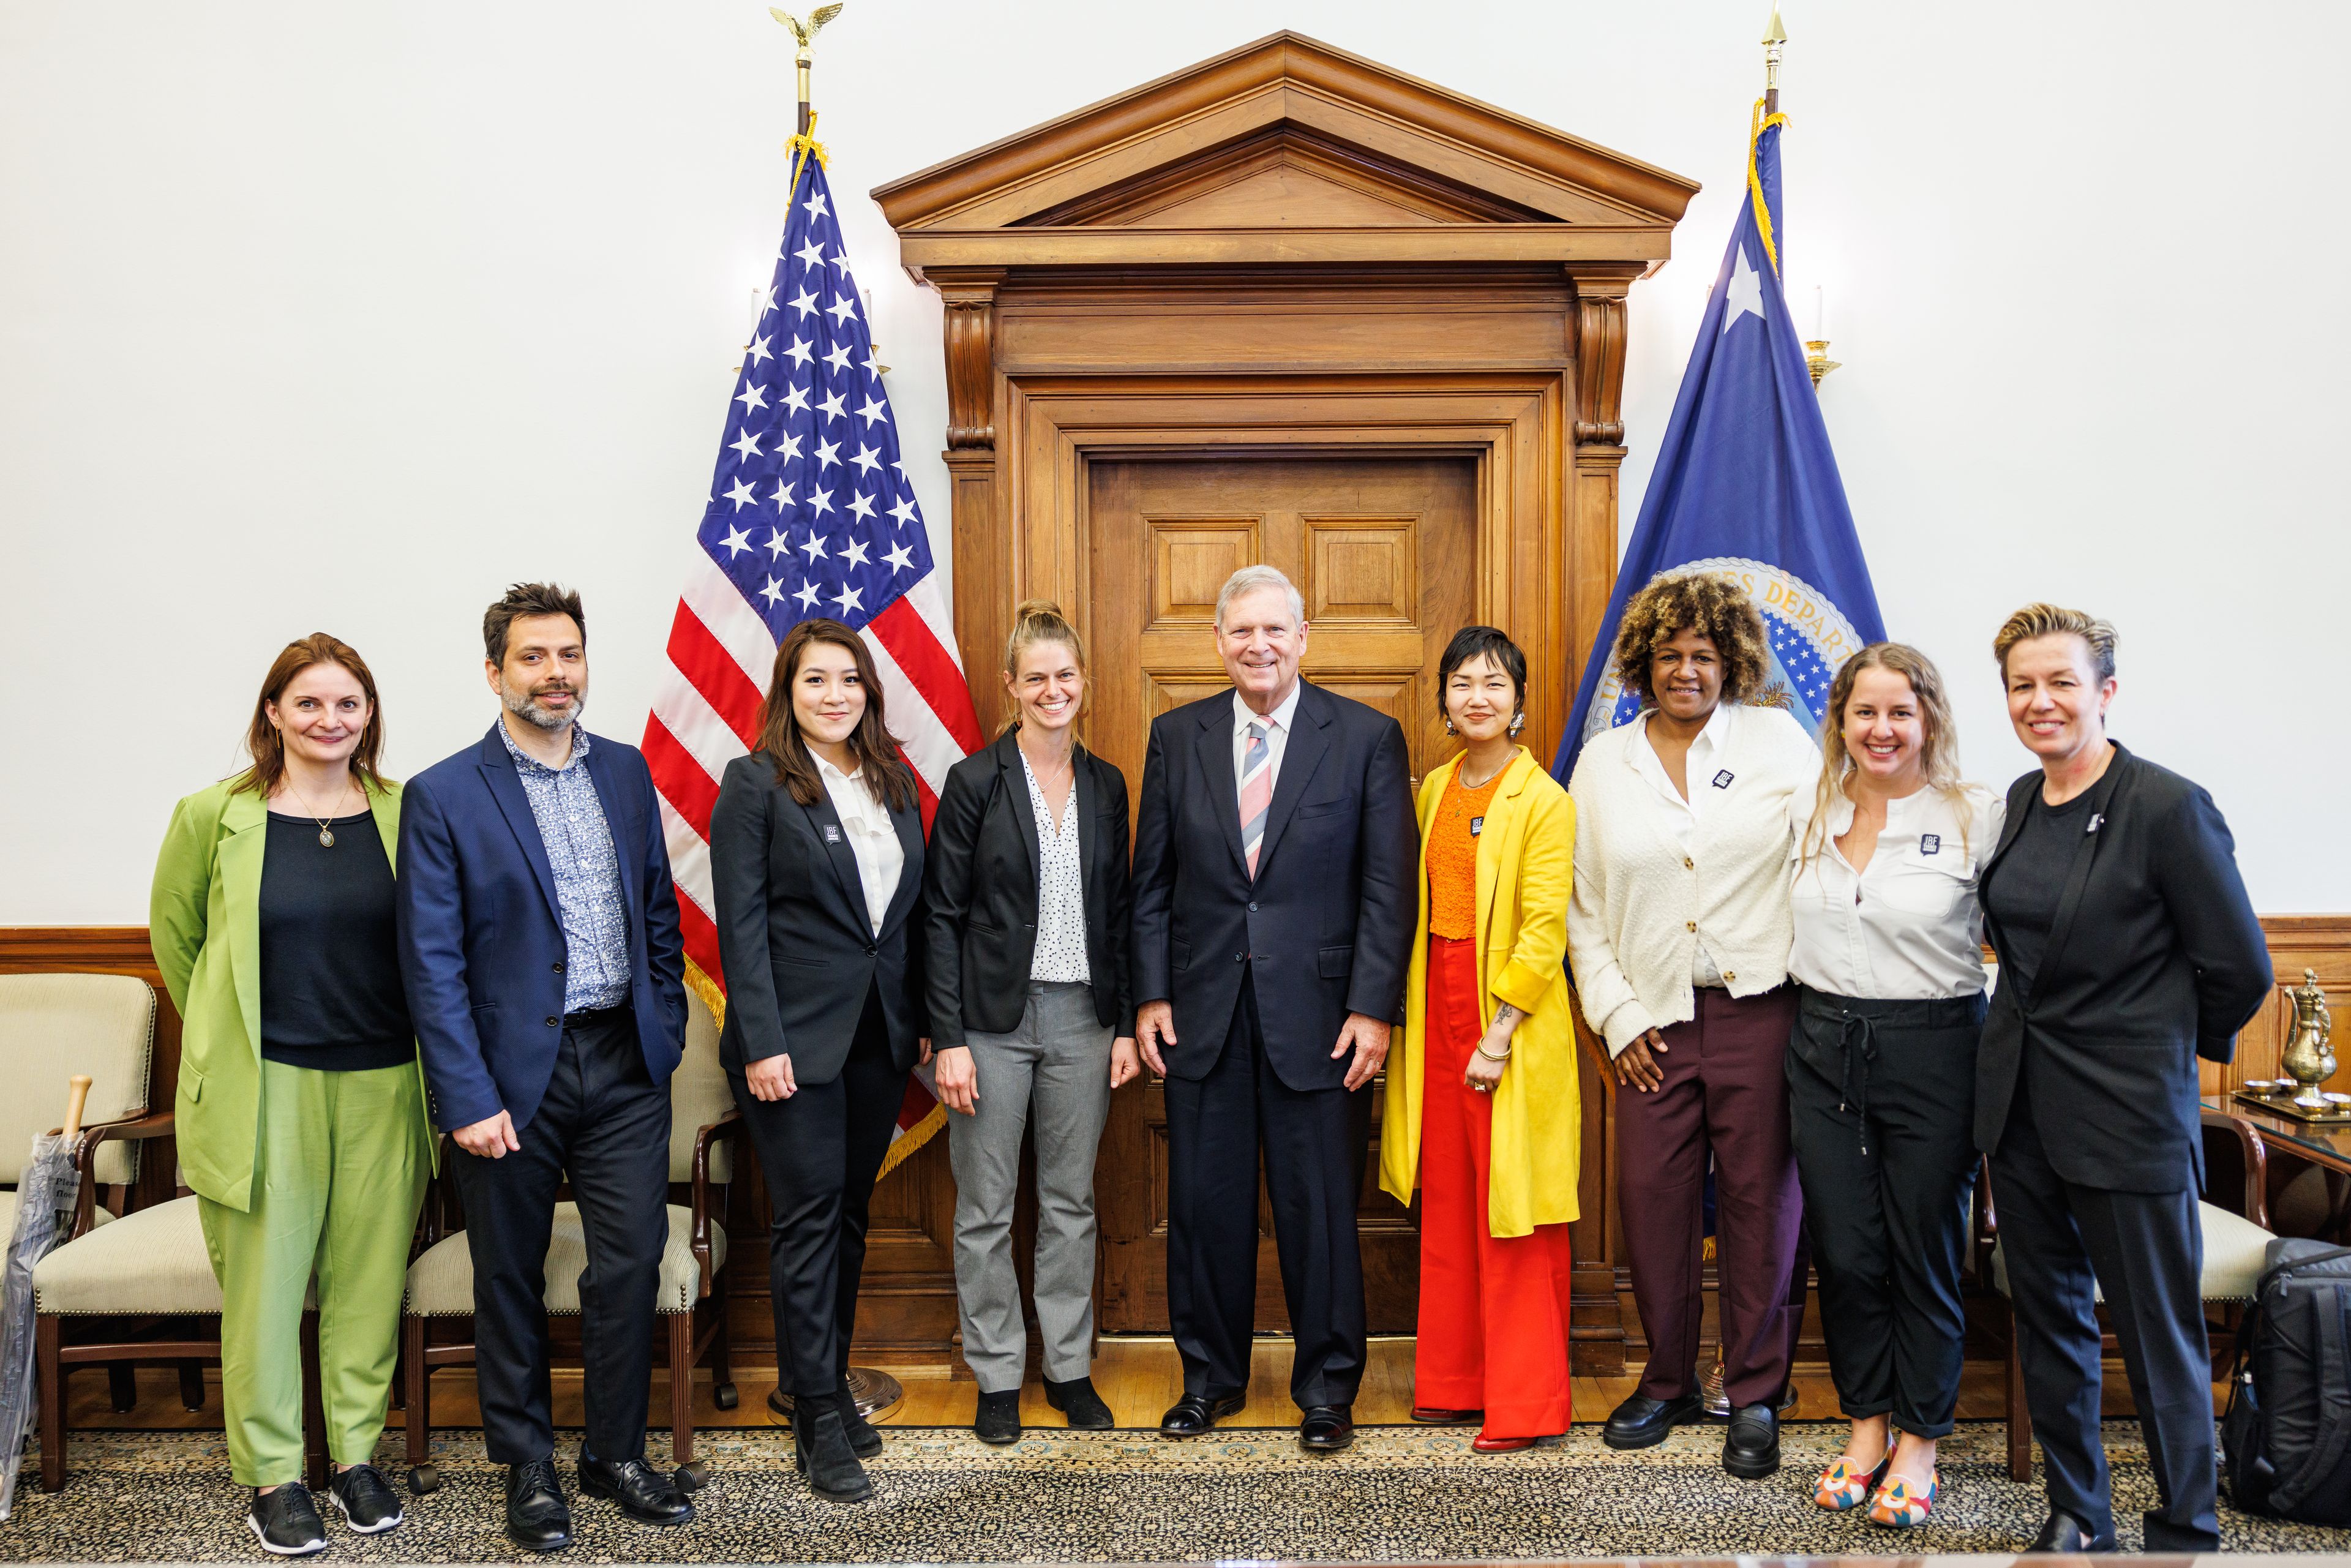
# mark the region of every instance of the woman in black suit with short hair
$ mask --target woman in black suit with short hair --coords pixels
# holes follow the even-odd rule
[[[799,622],[778,646],[758,749],[728,765],[711,821],[711,872],[727,1003],[720,1051],[765,1176],[771,1209],[771,1293],[783,1386],[792,1396],[796,1462],[821,1496],[852,1501],[872,1494],[858,1458],[880,1453],[881,1437],[859,1414],[846,1380],[872,1192],[893,1137],[909,1072],[928,1052],[923,1009],[920,895],[925,852],[915,778],[884,726],[883,697],[870,653],[854,632],[833,620]]]
[[[2109,740],[2104,716],[2116,690],[2114,628],[2080,612],[2035,603],[2012,615],[1994,641],[2015,733],[2043,765],[2011,786],[2001,842],[1980,875],[1980,898],[2001,967],[1979,1048],[1975,1137],[1988,1155],[2028,1402],[2044,1451],[2051,1515],[2029,1551],[2108,1551],[2116,1544],[2099,1423],[2100,1345],[2094,1295],[2101,1287],[2121,1348],[2161,1500],[2144,1518],[2147,1552],[2217,1551],[2216,1473],[2208,1340],[2201,1305],[2199,1057],[2223,1063],[2274,983],[2264,939],[2240,878],[2227,824],[2205,790]]]

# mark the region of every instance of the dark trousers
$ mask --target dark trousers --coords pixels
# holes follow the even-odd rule
[[[1960,1379],[1964,1325],[1959,1283],[1977,1160],[1972,1131],[1976,1052],[1985,1009],[1981,996],[1930,1001],[1867,1001],[1804,989],[1789,1045],[1787,1064],[1792,1137],[1833,1377],[1845,1415],[1856,1418],[1890,1414],[1902,1432],[1936,1439],[1951,1432]]]
[[[770,1288],[781,1384],[793,1396],[831,1395],[847,1375],[874,1185],[893,1134],[908,1077],[892,1062],[878,997],[870,991],[850,1052],[839,1075],[828,1084],[802,1083],[789,1100],[761,1101],[752,1097],[742,1071],[730,1071],[731,1083],[762,1168],[770,1205]]]
[[[587,1451],[616,1462],[643,1458],[659,1267],[666,1241],[671,1102],[666,1085],[654,1085],[645,1067],[632,1016],[626,1006],[566,1022],[551,1082],[534,1118],[517,1134],[521,1148],[492,1160],[451,1149],[475,1276],[476,1382],[487,1453],[492,1462],[511,1465],[550,1457],[553,1453],[544,1272],[558,1189],[567,1177],[582,1222],[588,1262],[580,1278]]]
[[[1169,1164],[1167,1294],[1172,1332],[1183,1361],[1186,1392],[1215,1398],[1242,1394],[1249,1386],[1257,1289],[1259,1167],[1260,1152],[1294,1346],[1291,1396],[1300,1406],[1352,1405],[1364,1371],[1366,1342],[1364,1295],[1355,1219],[1369,1134],[1370,1089],[1294,1091],[1280,1082],[1265,1050],[1252,982],[1245,980],[1228,1039],[1214,1067],[1199,1081],[1170,1077],[1164,1082]]]
[[[1715,1168],[1719,1312],[1726,1391],[1734,1406],[1777,1403],[1787,1381],[1803,1291],[1795,1273],[1803,1209],[1790,1143],[1785,1056],[1795,1009],[1794,987],[1784,986],[1759,996],[1736,999],[1721,988],[1699,988],[1693,1019],[1663,1030],[1667,1051],[1656,1058],[1665,1082],[1652,1093],[1624,1087],[1614,1099],[1625,1243],[1631,1280],[1650,1353],[1637,1392],[1651,1398],[1678,1398],[1693,1392],[1702,1309],[1702,1197],[1709,1154]]]
[[[2083,1521],[2103,1545],[2114,1541],[2108,1470],[2100,1434],[2101,1339],[2094,1305],[2099,1289],[2118,1341],[2158,1486],[2160,1507],[2145,1514],[2144,1550],[2152,1552],[2217,1551],[2215,1442],[2208,1336],[2200,1298],[2202,1227],[2193,1190],[2141,1194],[2069,1184],[2052,1167],[2030,1109],[2029,1075],[2015,1098],[1990,1168],[2029,1409],[2043,1450],[2049,1503]]]

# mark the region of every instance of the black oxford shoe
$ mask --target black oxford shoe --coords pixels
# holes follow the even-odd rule
[[[543,1552],[567,1548],[572,1542],[570,1513],[560,1491],[553,1458],[543,1458],[508,1467],[506,1483],[506,1531],[510,1541],[526,1551]]]
[[[1771,1404],[1757,1404],[1738,1407],[1731,1412],[1722,1454],[1722,1466],[1729,1474],[1744,1479],[1761,1479],[1777,1471],[1781,1461],[1777,1415]]]
[[[614,1501],[627,1516],[643,1523],[659,1526],[680,1525],[693,1521],[693,1507],[669,1478],[651,1469],[640,1458],[616,1461],[595,1458],[583,1448],[579,1464],[579,1480],[582,1491]]]
[[[1612,1448],[1625,1450],[1644,1448],[1663,1442],[1675,1426],[1702,1421],[1704,1415],[1702,1397],[1695,1393],[1665,1401],[1636,1394],[1623,1401],[1607,1419],[1603,1431],[1603,1442]]]
[[[1301,1424],[1299,1439],[1301,1447],[1313,1452],[1335,1452],[1352,1444],[1353,1433],[1351,1406],[1319,1406],[1305,1408]]]
[[[1065,1413],[1070,1427],[1075,1429],[1110,1429],[1116,1424],[1112,1413],[1092,1385],[1088,1375],[1065,1382],[1045,1379],[1043,1385],[1046,1398],[1050,1408]]]
[[[2053,1508],[2050,1516],[2031,1543],[2024,1549],[2027,1553],[2072,1555],[2107,1552],[2115,1549],[2112,1542],[2097,1542],[2085,1524],[2063,1511]]]
[[[1178,1438],[1196,1437],[1210,1431],[1220,1418],[1238,1413],[1245,1406],[1246,1395],[1237,1395],[1212,1399],[1207,1396],[1187,1393],[1165,1412],[1159,1426],[1159,1433],[1163,1437]]]

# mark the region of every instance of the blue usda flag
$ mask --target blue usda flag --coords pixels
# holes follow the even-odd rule
[[[1763,613],[1772,657],[1771,677],[1758,701],[1786,707],[1809,732],[1817,733],[1834,672],[1859,647],[1884,637],[1883,624],[1796,330],[1782,291],[1780,139],[1784,116],[1764,116],[1759,104],[1747,174],[1748,193],[1710,298],[1627,551],[1552,771],[1565,784],[1585,739],[1638,715],[1638,698],[1620,686],[1610,659],[1624,608],[1658,574],[1703,570],[1738,579]]]

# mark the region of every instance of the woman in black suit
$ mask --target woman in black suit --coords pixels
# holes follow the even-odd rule
[[[2144,1521],[2148,1552],[2217,1551],[2216,1476],[2207,1333],[2199,1293],[2203,1246],[2197,1196],[2202,1178],[2198,1058],[2229,1061],[2237,1034],[2274,985],[2264,940],[2237,871],[2227,825],[2205,790],[2109,740],[2104,716],[2116,691],[2114,628],[2080,612],[2035,603],[2012,615],[1994,641],[2015,732],[2042,765],[2010,787],[2001,841],[1980,875],[1981,901],[2001,967],[1979,1048],[1975,1138],[1988,1155],[2029,1406],[2044,1450],[2051,1515],[2030,1551],[2108,1551],[2116,1544],[2099,1423],[2100,1343],[2093,1291],[2101,1290],[2120,1344],[2161,1498]]]
[[[771,1207],[771,1294],[783,1385],[792,1396],[796,1460],[816,1491],[834,1500],[859,1500],[872,1491],[858,1460],[880,1453],[881,1437],[858,1413],[846,1379],[872,1191],[893,1135],[909,1071],[928,1054],[923,1015],[920,898],[925,852],[914,776],[884,726],[883,696],[869,651],[847,626],[822,618],[799,623],[778,646],[757,749],[726,768],[711,822],[711,871],[727,1003],[720,1051],[764,1173]]]
[[[1085,704],[1083,642],[1053,604],[1035,600],[1017,607],[1003,672],[1014,717],[1005,735],[950,770],[932,830],[925,886],[929,1008],[939,1098],[950,1112],[950,1152],[956,1182],[956,1263],[965,1356],[980,1385],[975,1433],[999,1445],[1018,1439],[1026,1334],[1010,1237],[1024,1134],[1033,1134],[1039,1195],[1034,1283],[1048,1401],[1077,1427],[1110,1427],[1113,1418],[1090,1381],[1096,1228],[1092,1181],[1111,1092],[1140,1073],[1127,979],[1130,910],[1126,786],[1118,769],[1075,744],[1075,723]]]

